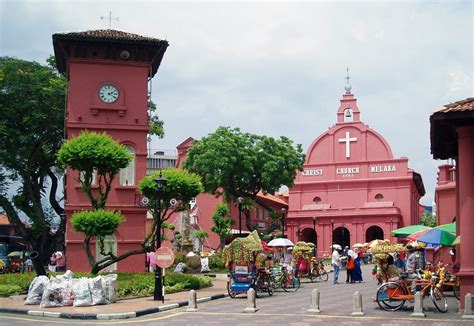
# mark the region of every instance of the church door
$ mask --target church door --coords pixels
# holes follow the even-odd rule
[[[342,246],[343,249],[346,245],[347,246],[351,247],[350,240],[350,232],[347,228],[343,227],[339,227],[335,229],[334,230],[333,237],[335,245],[336,244],[338,244]]]
[[[368,228],[366,232],[366,242],[369,242],[376,239],[383,240],[384,238],[384,233],[382,229],[380,227],[376,226],[372,226]]]

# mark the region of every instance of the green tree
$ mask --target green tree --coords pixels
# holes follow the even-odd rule
[[[156,112],[157,108],[156,104],[152,101],[150,100],[148,103],[148,117],[150,130],[149,133],[149,141],[152,134],[153,135],[158,136],[158,138],[163,138],[165,133],[164,132],[164,123],[163,121],[159,119],[159,117]]]
[[[238,197],[250,199],[270,212],[274,211],[271,206],[257,197],[258,192],[273,193],[283,185],[291,187],[295,179],[297,170],[301,170],[305,157],[301,145],[293,146],[293,142],[288,138],[283,136],[278,139],[241,132],[238,128],[232,129],[228,127],[219,127],[215,132],[195,142],[188,152],[184,167],[188,170],[201,176],[204,188],[206,192],[225,196],[226,200],[236,202]],[[247,228],[251,231],[255,230],[256,226],[252,224],[249,210],[244,210]],[[268,234],[280,226],[275,218],[270,226],[263,233]]]
[[[219,247],[222,251],[225,245],[225,240],[231,236],[231,228],[235,221],[229,217],[230,211],[228,205],[224,204],[218,204],[215,209],[213,213],[212,218],[214,225],[211,229],[211,231],[217,234],[220,239],[220,243]]]
[[[59,181],[63,173],[58,167],[57,154],[64,138],[65,97],[68,82],[55,70],[53,57],[48,58],[49,66],[45,66],[35,62],[6,57],[0,57],[0,201],[0,205],[5,211],[15,230],[31,248],[39,252],[41,261],[45,263],[53,251],[64,243],[65,221],[61,204],[62,194],[58,190]],[[12,195],[8,190],[17,187]],[[26,217],[27,223],[22,222]]]
[[[200,250],[202,250],[202,249],[204,245],[204,239],[208,237],[209,236],[208,232],[207,232],[203,230],[198,230],[193,233],[193,237],[199,241]]]
[[[62,145],[58,153],[59,161],[78,173],[76,180],[91,202],[92,210],[76,212],[72,215],[71,223],[76,231],[81,232],[85,234],[83,246],[89,261],[91,272],[97,274],[100,270],[132,255],[146,252],[146,248],[129,251],[119,256],[115,256],[113,252],[105,252],[104,241],[105,236],[113,234],[124,219],[119,212],[115,212],[104,210],[111,187],[112,182],[121,169],[126,167],[133,158],[125,146],[120,144],[105,133],[99,134],[94,132],[84,131],[77,136],[70,139]],[[96,237],[100,244],[100,253],[105,257],[98,260],[93,256],[90,243],[93,237]]]
[[[431,213],[427,212],[424,212],[420,220],[419,224],[430,227],[434,227],[437,226],[436,216]]]
[[[167,180],[165,188],[164,194],[160,195],[161,221],[161,229],[167,225],[166,221],[169,220],[173,213],[180,212],[187,212],[189,209],[189,202],[199,194],[204,191],[200,178],[197,174],[191,173],[182,169],[174,168],[161,170],[163,177]],[[156,217],[157,211],[157,185],[155,180],[160,176],[160,172],[156,172],[143,178],[140,182],[138,188],[140,192],[149,199],[148,204],[148,208],[152,215]],[[156,237],[157,224],[155,219],[151,231],[146,237],[145,241],[151,244]],[[163,234],[160,236],[163,238]]]

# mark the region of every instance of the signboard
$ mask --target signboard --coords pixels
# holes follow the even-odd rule
[[[173,250],[168,247],[160,247],[155,253],[155,260],[157,265],[162,268],[167,268],[171,266],[174,262],[175,256]]]

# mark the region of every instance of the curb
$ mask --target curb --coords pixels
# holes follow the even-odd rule
[[[157,307],[149,308],[132,312],[116,313],[98,313],[94,314],[82,313],[71,313],[53,312],[33,310],[26,310],[15,308],[0,308],[0,313],[7,313],[27,315],[38,317],[60,318],[65,319],[99,320],[104,320],[125,319],[141,317],[142,316],[177,309],[188,305],[188,301],[180,301],[182,302],[172,303]],[[200,298],[196,301],[200,303],[211,301],[228,297],[227,293]]]

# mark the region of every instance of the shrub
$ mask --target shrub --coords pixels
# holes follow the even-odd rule
[[[209,257],[209,267],[212,269],[225,269],[225,263],[224,261],[222,252],[219,252]]]
[[[182,252],[177,252],[179,253],[176,253],[174,262],[177,266],[177,264],[182,262],[183,263],[187,262],[186,261],[186,253]]]
[[[192,270],[200,270],[201,264],[200,257],[198,256],[195,256],[191,257],[186,257],[186,262],[185,262],[188,268]]]
[[[0,287],[0,297],[10,297],[8,296],[19,294],[21,291],[22,293],[22,288],[20,286],[16,285],[5,285],[1,284]]]
[[[81,232],[91,236],[104,236],[108,235],[113,234],[121,223],[125,220],[122,216],[120,212],[103,210],[99,209],[100,210],[89,211],[85,211],[75,212],[71,220],[71,224],[77,232]]]

